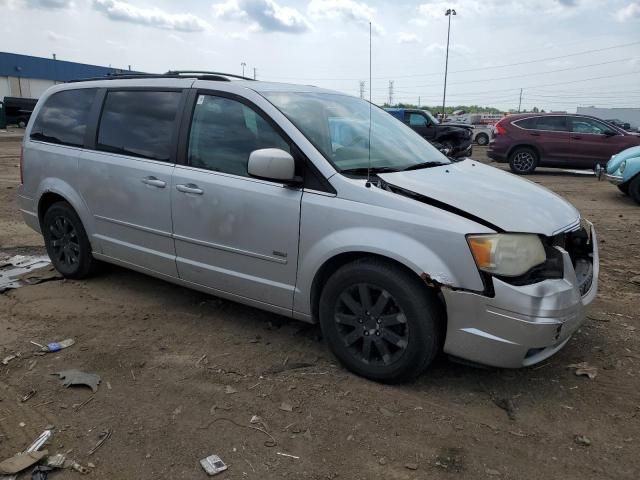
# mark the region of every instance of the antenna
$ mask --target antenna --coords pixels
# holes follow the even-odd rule
[[[371,141],[372,119],[372,52],[372,25],[370,20],[369,25],[369,120],[368,143],[368,159],[367,176],[367,180],[365,186],[369,189],[371,185],[370,181],[371,159]]]

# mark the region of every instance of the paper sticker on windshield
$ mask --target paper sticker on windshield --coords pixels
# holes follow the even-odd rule
[[[204,95],[200,95],[197,100],[197,105],[202,105],[204,102],[205,97]]]

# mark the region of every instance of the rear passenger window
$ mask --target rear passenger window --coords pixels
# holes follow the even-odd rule
[[[84,137],[90,109],[97,89],[77,89],[62,91],[54,94],[46,100],[35,121],[31,131],[30,138],[34,140],[49,142],[64,145],[80,147],[84,146]]]
[[[552,116],[548,117],[537,117],[536,128],[537,130],[554,131],[569,131],[566,120],[566,117],[562,116]]]
[[[99,125],[97,146],[99,150],[162,161],[171,161],[171,146],[181,92],[167,91],[111,91],[107,93]]]
[[[237,101],[226,98],[206,95],[200,95],[195,105],[189,139],[188,160],[191,166],[242,176],[248,176],[247,166],[250,153],[255,150],[266,148],[276,148],[291,152],[288,144],[280,135],[265,119],[252,109]]]

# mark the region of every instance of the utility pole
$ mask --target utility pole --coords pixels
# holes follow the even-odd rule
[[[522,96],[523,90],[521,87],[520,91],[519,104],[518,108],[518,112],[522,111],[521,110]]]
[[[364,94],[366,82],[364,81],[360,81],[359,84],[360,98],[363,99],[364,99]]]
[[[446,119],[445,118],[445,114],[446,92],[446,88],[448,68],[448,60],[450,37],[451,17],[457,15],[456,10],[454,9],[447,9],[444,15],[448,17],[448,31],[447,35],[446,58],[445,69],[444,86],[443,99],[442,116],[442,120]]]
[[[254,66],[253,71],[253,79],[256,80],[257,78],[256,69]]]
[[[392,106],[393,104],[394,85],[394,81],[389,81],[389,105]]]
[[[246,76],[245,75],[245,68],[246,64],[245,62],[241,62],[242,72],[242,77]]]
[[[418,107],[420,107],[421,103],[421,96],[419,96],[418,99]]]

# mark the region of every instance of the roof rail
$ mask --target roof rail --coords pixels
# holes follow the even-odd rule
[[[247,77],[239,75],[231,74],[220,72],[209,71],[189,70],[170,70],[165,73],[165,75],[173,75],[194,76],[193,74],[197,74],[195,76],[219,76],[235,78],[254,81],[254,79]]]
[[[143,73],[126,72],[120,73],[115,72],[103,77],[97,77],[78,79],[68,81],[67,83],[72,83],[88,81],[103,80],[136,79],[171,78],[195,78],[204,80],[223,81],[230,81],[230,78],[236,78],[246,80],[254,81],[254,79],[237,75],[217,72],[199,71],[184,71],[169,71],[163,74]]]

